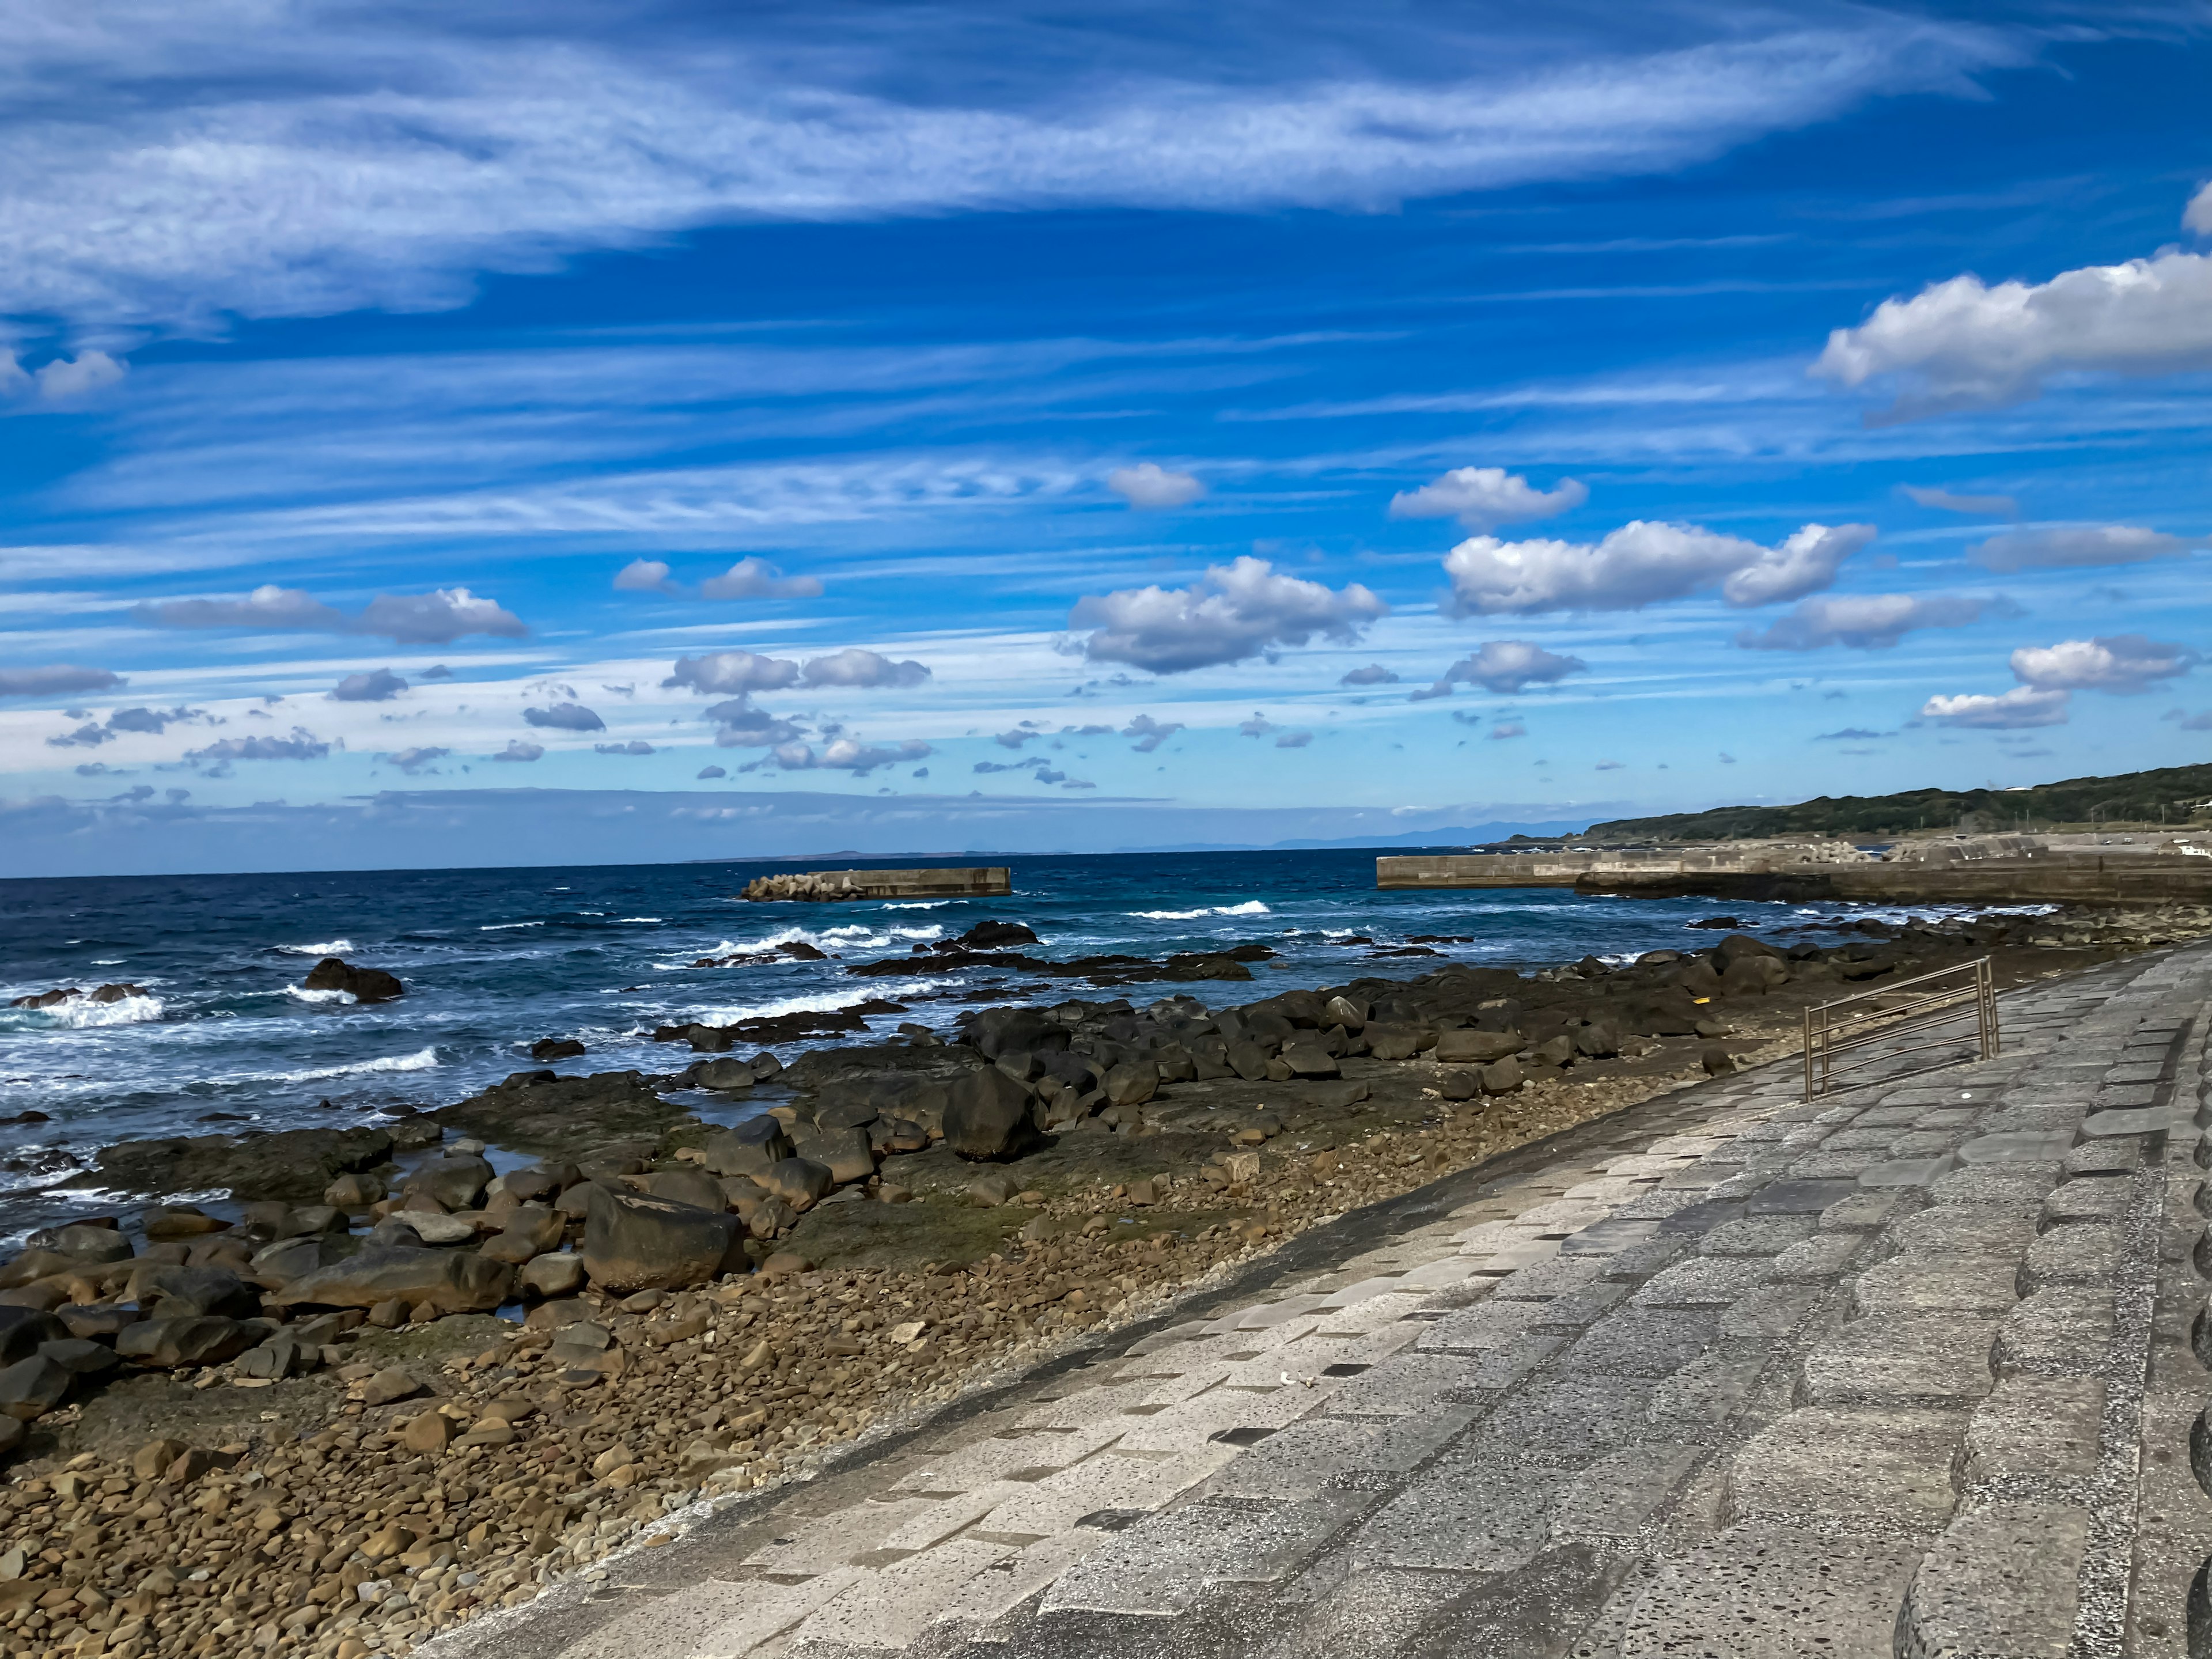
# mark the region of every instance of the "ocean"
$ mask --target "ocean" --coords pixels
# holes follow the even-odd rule
[[[123,1139],[358,1122],[394,1105],[447,1105],[532,1062],[529,1044],[547,1036],[577,1038],[588,1051],[561,1071],[677,1070],[694,1055],[651,1039],[657,1024],[714,1023],[890,998],[909,1010],[870,1021],[878,1032],[906,1020],[945,1030],[996,980],[1006,1001],[1191,994],[1214,1006],[1368,975],[1411,976],[1452,959],[1519,968],[1711,942],[1685,925],[1723,908],[1710,900],[1632,901],[1544,890],[1434,894],[1376,890],[1372,852],[1329,850],[1018,859],[1011,897],[816,905],[747,903],[737,896],[750,877],[794,866],[738,863],[281,875],[13,880],[0,884],[0,1003],[60,987],[129,982],[144,994],[42,1010],[0,1008],[0,1240],[91,1204],[76,1194],[58,1206],[31,1190],[66,1177],[100,1146]],[[845,970],[961,933],[988,916],[1026,923],[1042,938],[1032,956],[1167,955],[1258,943],[1278,952],[1246,982],[1140,983],[1097,990],[1080,981],[1037,981],[978,969],[854,978]],[[300,988],[309,968],[327,953],[398,975],[406,995],[374,1006]],[[793,939],[816,945],[828,959],[697,969],[696,959],[761,951]],[[1787,905],[1727,905],[1754,927],[1811,918]],[[1422,938],[1437,956],[1378,957]],[[786,1060],[809,1044],[775,1045]]]

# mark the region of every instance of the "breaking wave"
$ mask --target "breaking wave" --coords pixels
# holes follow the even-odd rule
[[[1211,916],[1255,916],[1272,914],[1268,905],[1254,899],[1235,905],[1202,908],[1186,910],[1150,910],[1126,913],[1136,918],[1164,921],[1188,921]]]
[[[328,942],[278,945],[273,948],[280,953],[319,957],[346,954],[357,947],[348,939],[338,939]]]

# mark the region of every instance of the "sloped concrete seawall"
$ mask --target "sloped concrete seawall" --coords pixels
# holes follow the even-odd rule
[[[1552,886],[1641,896],[1705,896],[1722,899],[1806,902],[2132,904],[2212,902],[2212,858],[2179,854],[2044,851],[1972,860],[1854,860],[1721,848],[1678,850],[1638,849],[1389,856],[1376,859],[1377,888],[1431,890]]]
[[[1301,1236],[1245,1280],[951,1407],[809,1484],[744,1500],[530,1606],[442,1638],[423,1652],[605,1659],[829,1659],[895,1651],[944,1659],[1457,1655],[1616,1656],[2182,1656],[2207,1650],[2199,1571],[2212,1549],[2212,1506],[2191,1459],[2208,1393],[2203,1139],[2212,945],[2186,945],[2007,995],[2001,1058],[1889,1079],[1808,1106],[1787,1061],[1676,1091]]]

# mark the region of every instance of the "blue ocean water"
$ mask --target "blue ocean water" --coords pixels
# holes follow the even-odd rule
[[[30,1187],[55,1180],[101,1146],[130,1137],[360,1121],[365,1109],[447,1104],[532,1063],[526,1050],[539,1037],[574,1036],[589,1050],[561,1070],[673,1069],[692,1055],[651,1041],[655,1025],[689,1020],[714,1023],[890,998],[912,1011],[871,1021],[881,1031],[904,1019],[946,1029],[989,979],[1020,1001],[1021,976],[971,969],[855,979],[845,970],[960,933],[987,916],[1027,922],[1044,940],[1030,953],[1057,959],[1120,951],[1152,957],[1258,941],[1280,953],[1244,983],[1138,984],[1103,990],[1057,980],[1037,998],[1194,995],[1213,1006],[1370,974],[1410,976],[1451,959],[1522,968],[1711,940],[1684,926],[1719,908],[1711,900],[1632,901],[1544,890],[1435,894],[1376,891],[1372,853],[1334,851],[1024,858],[1009,898],[816,905],[746,903],[737,896],[751,876],[793,867],[732,863],[390,872],[9,881],[0,884],[0,1003],[61,986],[131,982],[147,994],[40,1011],[0,1008],[0,1121],[41,1111],[50,1122],[0,1127],[0,1142],[32,1168],[0,1176],[0,1237],[15,1231]],[[371,1006],[298,988],[309,967],[325,953],[395,972],[408,988],[402,1000]],[[831,958],[700,969],[690,963],[798,939]],[[1371,953],[1426,934],[1464,938],[1430,945],[1441,957],[1379,959]],[[1790,906],[1729,904],[1729,912],[1776,926],[1796,918]]]

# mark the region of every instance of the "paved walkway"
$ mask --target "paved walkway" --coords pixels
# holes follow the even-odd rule
[[[428,1651],[591,1659],[937,1659],[1499,1656],[2046,1656],[2057,1659],[2210,1651],[2187,1640],[2191,1581],[2212,1546],[2212,1506],[2191,1471],[2193,1448],[2212,1480],[2212,1435],[2191,1428],[2208,1391],[2191,1323],[2202,1305],[2196,1147],[2212,945],[2124,963],[2004,1000],[2005,1056],[1802,1106],[1792,1064],[1677,1093],[1295,1242],[1275,1277],[1172,1327],[1119,1336],[810,1484],[734,1506],[672,1546],[615,1562],[607,1578],[447,1638]]]

